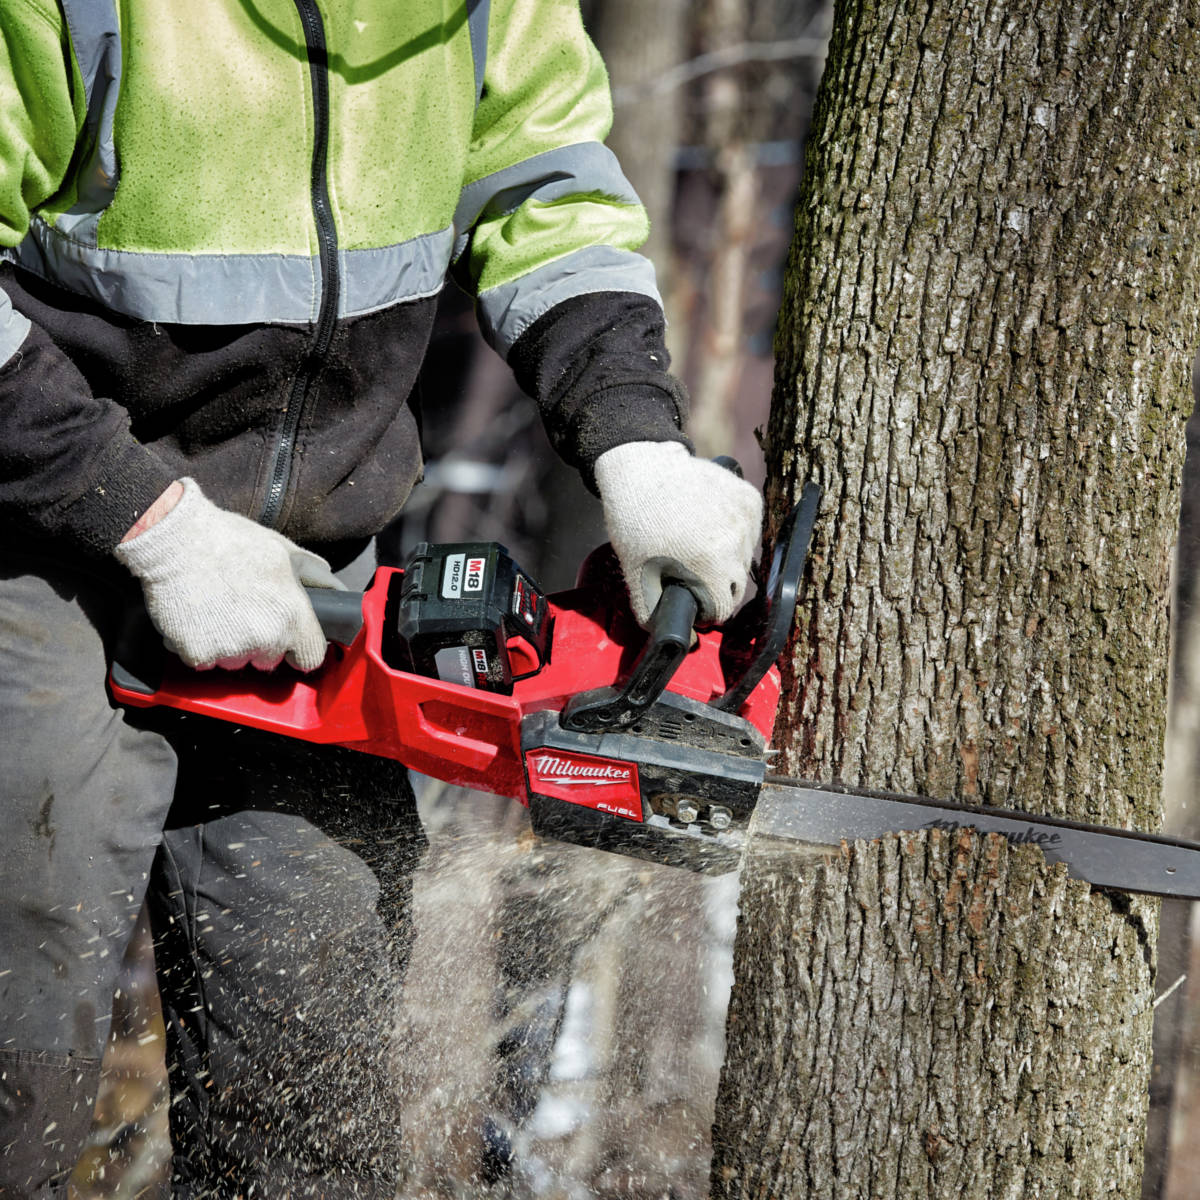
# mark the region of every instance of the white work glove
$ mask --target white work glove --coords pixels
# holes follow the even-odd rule
[[[683,581],[697,597],[701,621],[722,623],[732,615],[744,597],[754,552],[760,541],[763,501],[757,489],[717,463],[695,457],[680,443],[632,442],[608,450],[597,458],[594,471],[611,543],[622,566],[635,619],[646,627],[661,594],[664,578]]]
[[[149,528],[115,547],[115,555],[142,584],[147,610],[165,645],[191,667],[236,669],[248,665],[270,670],[285,659],[300,670],[313,670],[322,664],[328,645],[302,585],[343,589],[323,558],[304,550],[277,532],[211,504],[194,480],[182,479],[183,493],[173,508]]]

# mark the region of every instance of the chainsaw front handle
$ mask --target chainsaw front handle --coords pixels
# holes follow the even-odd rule
[[[659,699],[693,644],[698,602],[692,591],[679,581],[665,581],[662,593],[652,615],[647,640],[629,676],[619,689],[609,688],[582,694],[568,703],[561,718],[563,726],[573,731],[597,733],[631,726],[642,713]]]

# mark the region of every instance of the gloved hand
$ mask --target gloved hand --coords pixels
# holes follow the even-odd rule
[[[693,457],[682,443],[632,442],[605,451],[595,462],[595,478],[602,502],[609,538],[622,565],[635,618],[645,627],[660,597],[664,578],[681,580],[697,596],[700,620],[722,623],[732,615],[744,596],[752,560],[761,532],[762,498],[757,489],[717,463]]]
[[[322,664],[328,645],[302,585],[343,589],[323,558],[304,550],[280,534],[210,503],[194,480],[184,478],[182,497],[159,521],[116,547],[114,554],[141,583],[148,613],[168,649],[192,667],[234,669],[247,665],[269,670],[285,659],[300,670],[311,671]]]

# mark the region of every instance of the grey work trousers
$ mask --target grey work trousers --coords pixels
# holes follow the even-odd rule
[[[116,574],[4,553],[0,577],[0,1197],[59,1197],[89,1131],[117,973],[143,901],[149,910],[168,1039],[174,1196],[186,1198],[391,1197],[400,1167],[397,999],[408,947],[411,877],[424,843],[406,773],[398,765],[348,751],[310,746],[177,713],[126,714],[111,705],[105,689],[106,650],[128,596]]]

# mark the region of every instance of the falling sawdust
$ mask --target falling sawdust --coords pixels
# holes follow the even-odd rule
[[[509,801],[423,780],[418,797],[429,846],[414,879],[414,939],[401,1000],[384,1019],[398,1022],[401,1111],[394,1115],[405,1135],[406,1166],[395,1195],[410,1200],[695,1200],[707,1197],[712,1111],[723,1050],[736,904],[735,877],[713,879],[533,838],[523,809]],[[143,938],[127,966],[123,987],[128,1012],[118,1024],[92,1145],[75,1176],[76,1200],[159,1195],[168,1152],[160,1018]],[[356,1056],[347,1049],[345,1069],[352,1072]]]

